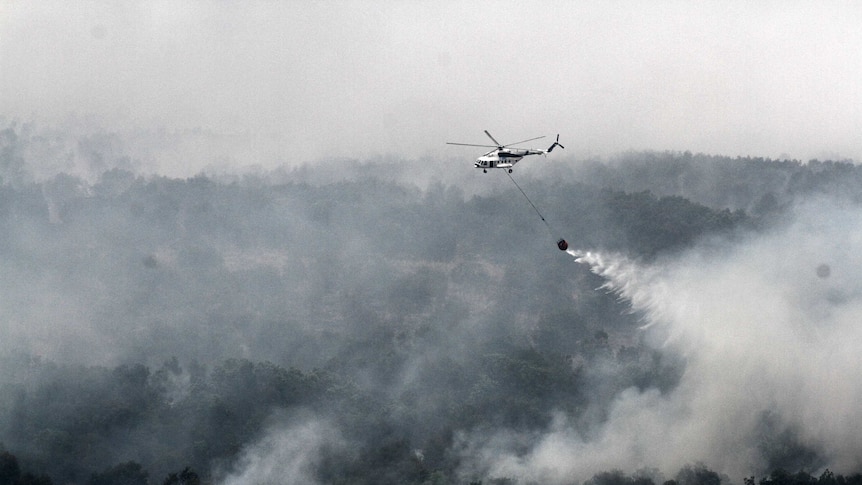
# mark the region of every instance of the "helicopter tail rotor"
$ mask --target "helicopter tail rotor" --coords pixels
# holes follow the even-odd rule
[[[547,151],[547,153],[553,152],[552,151],[553,149],[558,146],[562,149],[566,148],[565,147],[559,143],[559,134],[557,134],[556,141],[551,145]]]

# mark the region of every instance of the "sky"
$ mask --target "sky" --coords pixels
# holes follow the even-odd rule
[[[485,143],[485,128],[504,143],[559,132],[570,157],[605,156],[631,150],[666,150],[777,158],[862,158],[862,91],[857,86],[861,78],[862,2],[632,1],[468,1],[343,1],[309,2],[168,1],[90,2],[0,0],[0,117],[60,126],[94,126],[108,131],[161,130],[171,133],[207,133],[242,141],[243,154],[227,157],[266,166],[331,158],[406,157],[413,159],[479,156],[471,148],[448,146],[444,142]]]

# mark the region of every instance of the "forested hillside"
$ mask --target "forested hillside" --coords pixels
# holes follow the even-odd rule
[[[828,193],[855,207],[862,193],[860,169],[848,162],[778,161],[670,153],[630,153],[609,162],[570,160],[524,174],[522,185],[559,234],[551,234],[514,186],[497,183],[479,194],[443,180],[420,185],[392,175],[393,164],[364,162],[361,171],[339,180],[324,166],[325,180],[314,181],[315,166],[177,179],[143,173],[109,134],[73,143],[13,124],[0,131],[0,339],[0,484],[229,483],[562,483],[559,477],[514,476],[488,465],[500,435],[516,445],[512,455],[526,458],[545,433],[565,425],[587,442],[601,441],[620,395],[633,392],[662,398],[677,390],[692,355],[662,344],[667,335],[644,329],[645,315],[589,267],[555,248],[555,237],[565,237],[574,249],[618,256],[656,269],[695,247],[733,247],[785,223],[798,201]],[[713,471],[712,455],[668,470],[657,463],[620,463],[562,481],[595,485],[676,483],[680,485],[729,483],[754,475],[761,485],[858,483],[861,463],[842,462],[838,475],[828,472],[829,435],[810,439],[766,412],[744,434],[756,437],[749,468]],[[418,162],[403,160],[401,171]]]
[[[644,152],[619,155],[607,161],[587,161],[566,168],[576,174],[577,178],[599,186],[627,192],[650,191],[658,196],[677,195],[713,208],[743,209],[750,213],[761,214],[775,210],[799,197],[821,194],[837,195],[858,201],[862,172],[851,160],[823,161],[776,160],[759,157],[729,157],[687,152]]]

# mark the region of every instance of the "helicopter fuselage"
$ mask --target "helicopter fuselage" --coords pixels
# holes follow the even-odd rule
[[[510,168],[526,156],[531,155],[537,155],[546,153],[546,150],[518,149],[511,149],[505,148],[492,151],[476,159],[474,166],[478,168],[486,169],[491,168]]]

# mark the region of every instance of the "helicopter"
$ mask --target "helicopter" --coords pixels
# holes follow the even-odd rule
[[[486,130],[483,131],[496,145],[491,145],[471,144],[447,142],[447,144],[453,145],[495,148],[476,159],[474,166],[477,168],[482,168],[485,174],[488,168],[497,168],[508,169],[508,173],[512,173],[512,167],[524,157],[530,155],[544,155],[551,152],[555,147],[566,148],[559,143],[559,134],[557,134],[556,141],[546,150],[541,149],[515,148],[511,146],[540,139],[546,137],[542,136],[521,141],[504,145],[500,143]]]

